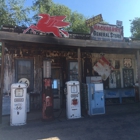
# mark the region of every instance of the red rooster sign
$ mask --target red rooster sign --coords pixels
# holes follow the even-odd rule
[[[31,29],[34,34],[37,33],[34,31],[37,31],[45,33],[52,33],[56,36],[59,37],[63,37],[61,36],[67,37],[69,36],[68,32],[65,31],[60,28],[62,28],[67,26],[71,23],[67,22],[62,21],[67,17],[65,16],[51,16],[48,14],[39,14],[38,16],[42,18],[38,21],[38,22],[36,26],[34,25],[32,25],[25,30],[24,31],[23,33],[25,33],[29,30]]]

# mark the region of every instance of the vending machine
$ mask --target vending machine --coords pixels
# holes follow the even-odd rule
[[[68,119],[69,119],[81,118],[81,109],[80,96],[80,92],[79,81],[69,81],[67,82],[66,83],[66,87],[67,85],[66,92],[66,114]]]
[[[60,79],[53,79],[52,82],[52,87],[53,101],[53,109],[60,109],[60,98],[61,100],[60,93]]]
[[[11,103],[10,118],[10,122],[11,126],[18,125],[22,125],[26,124],[27,115],[26,106],[26,102],[27,88],[26,84],[20,83],[14,83],[16,84],[12,84],[11,87]]]
[[[98,83],[94,84],[90,83],[86,85],[88,85],[88,115],[92,115],[103,114],[105,113],[105,101],[103,87],[103,83]]]

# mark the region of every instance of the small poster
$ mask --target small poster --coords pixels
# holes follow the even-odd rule
[[[124,84],[123,82],[124,86],[125,87],[133,87],[134,83],[134,76],[133,69],[123,69],[123,80]]]
[[[111,73],[109,77],[109,88],[121,88],[121,79],[120,70],[115,70],[111,71]]]
[[[131,68],[132,66],[132,59],[128,58],[124,58],[124,67],[127,68]]]

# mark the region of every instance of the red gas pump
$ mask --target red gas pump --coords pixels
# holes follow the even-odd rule
[[[52,87],[51,72],[51,61],[45,60],[43,63],[43,87],[42,102],[42,116],[43,120],[52,120],[53,118],[53,100]]]

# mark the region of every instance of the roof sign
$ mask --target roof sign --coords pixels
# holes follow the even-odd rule
[[[113,41],[111,40],[122,41],[123,39],[123,27],[117,27],[116,25],[104,24],[97,24],[91,27],[91,39],[96,40],[108,40]]]
[[[103,21],[102,15],[100,14],[96,16],[87,20],[86,19],[86,24],[89,28],[90,27],[94,25]]]
[[[67,26],[71,23],[63,21],[66,17],[67,16],[51,16],[48,14],[39,14],[39,18],[40,16],[41,18],[36,25],[32,25],[25,30],[24,31],[23,33],[26,33],[29,29],[30,31],[30,28],[35,35],[37,30],[37,32],[48,33],[52,33],[57,37],[67,37],[69,36],[68,32],[65,31],[60,28],[62,28]]]

